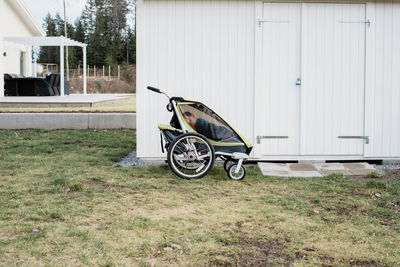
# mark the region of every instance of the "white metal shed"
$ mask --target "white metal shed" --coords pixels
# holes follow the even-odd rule
[[[164,89],[171,95],[200,100],[219,113],[253,142],[254,146],[252,157],[256,159],[285,160],[308,159],[334,160],[400,158],[400,1],[294,1],[194,0],[169,1],[165,0],[142,0],[137,3],[137,151],[140,158],[156,158],[162,156],[157,125],[161,122],[168,122],[171,115],[165,108],[167,100],[144,89],[149,85]]]

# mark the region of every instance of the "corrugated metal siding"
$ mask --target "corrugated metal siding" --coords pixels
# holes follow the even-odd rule
[[[366,77],[366,135],[371,137],[370,145],[366,145],[366,156],[375,157],[400,157],[400,47],[400,3],[394,3],[391,1],[386,1],[385,3],[367,4],[367,16],[371,21],[371,28],[367,30],[367,54]]]
[[[251,1],[143,1],[138,4],[138,15],[137,19],[138,35],[138,81],[137,85],[138,139],[137,149],[139,157],[162,157],[157,123],[168,123],[171,116],[166,110],[167,98],[144,90],[147,84],[164,89],[169,95],[182,96],[186,98],[200,100],[213,109],[251,140],[253,136],[254,67],[254,27],[255,23],[254,10],[255,2]]]

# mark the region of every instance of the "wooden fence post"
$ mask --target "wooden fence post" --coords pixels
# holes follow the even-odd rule
[[[120,65],[118,65],[118,81],[120,81]]]
[[[80,75],[80,65],[78,65],[78,78]]]
[[[109,65],[108,79],[110,82],[111,70],[111,66]]]
[[[103,64],[103,79],[105,79],[105,66]]]

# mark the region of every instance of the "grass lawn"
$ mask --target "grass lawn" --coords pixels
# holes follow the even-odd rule
[[[120,168],[111,165],[135,148],[135,133],[130,131],[0,131],[0,266],[64,266],[88,265],[103,266],[163,266],[167,265],[212,266],[286,266],[321,265],[400,266],[400,178],[398,173],[384,178],[369,177],[353,179],[335,175],[325,178],[299,179],[264,178],[255,166],[249,167],[246,179],[238,182],[229,180],[221,167],[215,167],[209,175],[202,179],[193,181],[182,180],[174,176],[167,166]]]
[[[46,108],[32,107],[27,108],[25,107],[15,107],[11,108],[7,107],[0,107],[0,113],[61,113],[136,113],[136,95],[129,97],[129,98],[110,103],[105,103],[97,106],[91,107],[44,107]]]

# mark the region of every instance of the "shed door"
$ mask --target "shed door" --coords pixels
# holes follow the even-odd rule
[[[364,119],[365,43],[365,4],[303,4],[302,19],[302,88],[301,111],[302,115],[301,152],[306,155],[363,155],[364,139],[354,139],[364,136]]]
[[[299,155],[300,110],[300,86],[296,86],[296,79],[300,77],[300,71],[301,26],[300,22],[301,18],[301,4],[297,3],[263,3],[263,20],[257,25],[256,56],[255,129],[256,137],[254,149],[255,151],[255,156],[272,155]]]
[[[330,4],[264,3],[260,33],[256,33],[256,70],[255,131],[256,137],[255,156],[272,155],[363,155],[363,138],[364,132],[364,78],[365,56],[365,4]]]

